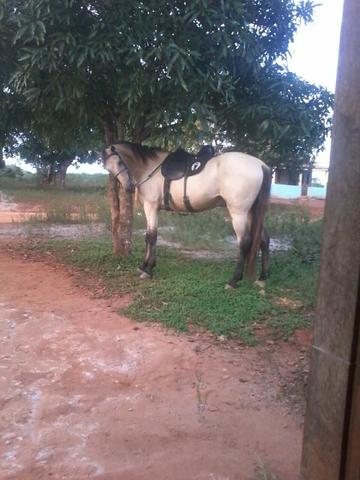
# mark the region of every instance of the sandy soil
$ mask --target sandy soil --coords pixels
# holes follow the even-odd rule
[[[126,298],[102,299],[93,298],[89,291],[75,286],[73,274],[56,265],[50,265],[12,256],[3,249],[0,255],[0,407],[0,480],[81,479],[94,478],[110,480],[156,479],[233,480],[254,479],[256,466],[263,462],[283,480],[296,480],[299,466],[302,430],[302,415],[283,396],[305,355],[309,337],[281,345],[268,344],[260,348],[250,348],[215,340],[211,337],[198,334],[191,336],[169,333],[159,327],[135,323],[117,313],[118,309],[127,302]]]

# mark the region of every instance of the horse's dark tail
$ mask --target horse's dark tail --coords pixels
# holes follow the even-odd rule
[[[251,233],[252,243],[247,258],[246,276],[253,281],[255,272],[255,263],[260,246],[262,231],[266,209],[270,195],[271,183],[272,176],[271,171],[266,165],[262,166],[263,176],[263,181],[258,195],[252,207],[251,212],[252,217],[251,224]]]

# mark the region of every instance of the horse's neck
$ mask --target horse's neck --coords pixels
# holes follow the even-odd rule
[[[134,158],[129,156],[127,159],[128,166],[130,171],[136,182],[140,182],[155,169],[162,163],[168,154],[168,152],[162,152],[157,153],[156,157],[147,160],[146,164]]]

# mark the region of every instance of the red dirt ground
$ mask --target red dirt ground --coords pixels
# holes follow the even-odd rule
[[[217,341],[204,335],[178,335],[153,325],[138,324],[116,313],[127,299],[96,299],[86,290],[75,286],[73,274],[56,265],[48,265],[12,255],[2,248],[0,255],[0,480],[84,479],[125,480],[248,480],[256,478],[256,465],[264,464],[282,480],[295,480],[298,476],[302,436],[302,415],[283,396],[305,356],[308,345],[308,334],[289,343],[276,345],[271,342],[264,346],[253,348]]]
[[[254,480],[258,465],[265,465],[282,480],[294,480],[298,477],[302,431],[302,388],[309,344],[309,332],[298,332],[292,342],[279,344],[269,341],[263,347],[249,348],[234,343],[217,341],[206,335],[178,335],[153,325],[137,324],[116,312],[126,304],[127,298],[95,299],[89,290],[75,286],[73,273],[56,264],[50,265],[15,256],[0,244],[0,480],[85,479],[124,480]],[[24,209],[2,201],[0,223],[24,220]],[[314,202],[306,206],[314,217],[322,215],[324,202]]]
[[[306,197],[302,197],[298,199],[290,200],[292,199],[284,199],[273,197],[270,200],[272,204],[284,205],[304,208],[309,214],[312,219],[319,219],[323,217],[325,208],[325,200],[323,199],[310,198]]]

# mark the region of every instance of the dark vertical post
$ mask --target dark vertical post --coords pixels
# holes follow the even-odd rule
[[[301,475],[302,480],[360,480],[360,354],[359,339],[360,317],[360,22],[360,0],[345,0],[336,91],[335,112],[327,200],[325,214],[317,308],[311,364],[311,368],[305,425]]]

